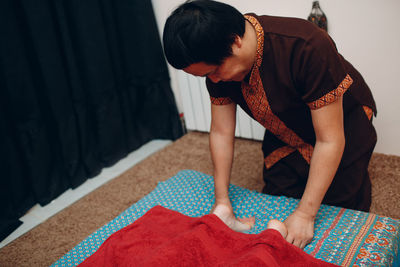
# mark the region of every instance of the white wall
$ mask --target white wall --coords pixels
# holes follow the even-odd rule
[[[328,20],[329,33],[335,41],[341,54],[353,64],[361,73],[369,85],[376,101],[378,110],[378,117],[374,119],[374,124],[378,133],[378,142],[374,152],[389,154],[400,155],[400,107],[400,87],[397,79],[400,79],[400,21],[399,17],[400,5],[400,0],[387,0],[383,1],[373,0],[320,0],[320,5],[327,16]],[[312,0],[246,0],[233,0],[229,1],[223,0],[221,1],[234,6],[243,13],[250,12],[261,14],[306,18],[311,10]],[[184,1],[180,0],[152,0],[158,25],[161,33],[166,19],[173,9]],[[173,89],[177,100],[179,111],[184,110],[177,80],[177,72],[170,68]]]

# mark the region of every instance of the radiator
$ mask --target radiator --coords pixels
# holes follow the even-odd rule
[[[176,75],[178,82],[179,89],[182,101],[183,111],[185,123],[188,130],[192,130],[205,132],[209,132],[211,119],[211,106],[208,92],[205,83],[205,78],[192,76],[182,71],[177,71]],[[250,117],[238,106],[236,120],[236,136],[238,137],[257,140],[262,140],[264,133],[264,127]]]

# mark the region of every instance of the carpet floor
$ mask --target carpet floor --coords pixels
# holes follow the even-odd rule
[[[174,175],[179,171],[185,169],[191,169],[212,175],[212,165],[209,153],[208,140],[208,133],[191,132],[160,151],[147,158],[124,173],[81,199],[36,227],[0,250],[0,266],[49,266],[93,232],[108,222],[154,189],[159,181],[163,181]],[[384,216],[400,219],[400,157],[374,153],[370,163],[369,169],[372,182],[372,201],[371,212]],[[263,187],[262,172],[263,159],[260,142],[242,139],[237,139],[235,145],[235,158],[232,172],[231,183],[248,189],[260,191]]]

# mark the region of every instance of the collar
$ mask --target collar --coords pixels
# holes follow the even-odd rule
[[[264,38],[264,33],[263,29],[261,25],[255,17],[249,15],[245,15],[245,17],[253,26],[256,32],[257,40],[257,49],[256,54],[255,65],[253,68],[256,66],[258,69],[261,65],[263,56]]]

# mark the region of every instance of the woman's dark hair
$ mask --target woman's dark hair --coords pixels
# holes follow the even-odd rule
[[[197,0],[193,1],[188,1],[179,6],[169,17],[166,22],[163,35],[164,52],[169,63],[174,67],[178,69],[182,69],[194,63],[203,62],[212,65],[220,65],[224,60],[232,54],[232,46],[237,36],[243,37],[245,29],[245,18],[238,10],[231,6],[223,3],[209,0]]]

